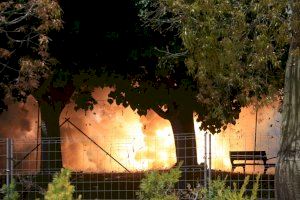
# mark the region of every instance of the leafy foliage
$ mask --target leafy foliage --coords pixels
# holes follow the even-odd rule
[[[51,31],[58,31],[62,28],[61,11],[60,7],[57,1],[47,0],[29,0],[15,1],[8,0],[0,2],[0,34],[1,38],[0,55],[1,76],[4,78],[0,81],[1,89],[5,93],[9,93],[19,101],[25,101],[28,94],[37,89],[42,81],[49,75],[51,66],[58,62],[50,56],[49,49],[49,44],[50,40],[49,35]],[[4,103],[1,107],[1,109],[6,107]]]
[[[1,190],[1,191],[4,195],[4,196],[3,200],[17,200],[21,197],[20,196],[16,190],[16,186],[14,178],[8,187],[5,183],[2,187]]]
[[[179,167],[172,169],[168,172],[162,173],[155,171],[148,173],[144,179],[142,179],[140,186],[140,190],[137,194],[138,198],[142,200],[174,200],[178,199],[174,191],[174,187],[177,182],[178,182],[181,175],[181,170],[180,172]]]
[[[187,188],[187,190],[180,193],[176,193],[174,189],[174,185],[178,182],[181,172],[178,167],[174,169],[172,169],[168,172],[159,173],[158,171],[151,172],[143,179],[140,185],[140,190],[137,194],[139,199],[158,200],[176,200],[181,198],[186,199],[194,199],[225,200],[256,200],[259,183],[260,176],[258,174],[257,176],[251,192],[251,196],[248,196],[244,193],[246,192],[246,188],[249,182],[249,176],[246,177],[241,188],[238,189],[235,182],[234,185],[234,189],[232,189],[226,185],[226,180],[221,180],[218,176],[218,180],[213,180],[209,185],[207,189],[199,185],[195,188],[193,188],[189,185]]]
[[[245,194],[247,185],[248,185],[249,181],[249,176],[246,177],[242,186],[238,191],[238,189],[235,183],[234,182],[234,187],[233,191],[232,189],[228,187],[227,188],[225,183],[226,179],[221,181],[219,177],[217,180],[212,181],[207,190],[201,195],[206,194],[207,198],[207,199],[216,200],[253,200],[257,199],[257,193],[259,184],[258,182],[260,178],[259,174],[258,176],[257,174],[256,181],[253,186],[252,192],[250,197]]]
[[[74,186],[71,185],[70,181],[71,171],[67,169],[61,169],[61,172],[54,175],[54,177],[52,182],[48,184],[48,189],[45,195],[45,200],[51,200],[55,199],[66,200],[73,200]],[[78,199],[81,199],[81,196],[79,196]]]
[[[71,171],[67,169],[61,169],[60,173],[55,174],[52,182],[48,184],[48,189],[44,197],[47,200],[59,199],[60,200],[73,200],[74,187],[70,182]],[[5,183],[2,187],[0,192],[4,194],[4,196],[3,200],[16,200],[20,199],[20,196],[16,190],[16,187],[15,180],[12,180],[11,184],[8,187]],[[80,195],[77,199],[78,200],[82,199]]]
[[[198,106],[196,97],[197,93],[197,86],[195,81],[187,73],[187,69],[184,63],[184,59],[186,55],[186,51],[181,51],[183,47],[181,39],[176,35],[176,31],[169,30],[161,34],[144,25],[138,16],[140,5],[135,6],[131,5],[134,9],[135,16],[131,16],[132,27],[128,30],[130,34],[126,39],[132,42],[127,46],[131,48],[126,52],[127,56],[123,63],[127,63],[125,70],[124,67],[114,70],[118,74],[123,78],[115,81],[115,90],[110,94],[111,102],[115,99],[117,104],[123,104],[125,107],[130,105],[132,109],[137,111],[138,114],[145,115],[149,109],[153,110],[164,119],[170,119],[172,126],[175,118],[180,120],[184,119],[186,123],[193,124],[193,116],[193,111],[202,113],[202,109],[201,105]],[[193,132],[193,125],[191,129],[180,130],[178,133],[189,132]]]
[[[202,122],[201,128],[213,132],[219,132],[221,127],[229,123],[235,123],[241,107],[246,106],[254,100],[274,95],[277,91],[283,87],[284,70],[290,38],[288,23],[287,0],[281,0],[277,1],[271,0],[257,1],[253,0],[231,1],[179,0],[158,0],[154,1],[140,0],[137,5],[142,5],[140,15],[148,25],[163,32],[170,29],[177,30],[187,52],[185,62],[190,75],[196,80],[198,88],[197,102],[209,111],[198,114],[198,120]]]

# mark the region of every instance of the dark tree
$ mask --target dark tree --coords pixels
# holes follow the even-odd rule
[[[185,48],[188,52],[185,61],[189,73],[197,83],[197,103],[210,111],[199,113],[202,129],[218,132],[229,123],[234,123],[238,117],[241,107],[246,106],[255,101],[262,101],[262,99],[269,99],[279,94],[279,91],[283,88],[284,74],[290,39],[290,26],[292,30],[293,40],[291,47],[289,62],[287,66],[285,102],[283,138],[277,172],[281,176],[276,178],[279,184],[278,191],[279,196],[284,199],[297,199],[300,178],[297,173],[300,162],[294,161],[298,154],[291,152],[297,152],[299,136],[299,121],[297,117],[298,104],[297,85],[299,81],[296,68],[299,48],[298,42],[299,22],[298,12],[299,8],[299,1],[292,1],[293,5],[288,7],[286,0],[278,1],[238,1],[172,0],[161,0],[153,1],[141,0],[140,3],[143,7],[141,15],[152,28],[162,30],[166,27],[177,28],[178,34],[182,40]],[[290,12],[289,8],[294,8],[293,12],[294,18],[289,25],[288,21]],[[287,196],[284,191],[290,191]]]
[[[19,101],[26,101],[27,96],[31,94],[36,98],[42,111],[42,118],[46,123],[49,133],[58,136],[55,126],[49,126],[49,123],[53,123],[56,116],[54,112],[50,112],[59,109],[57,105],[52,104],[48,101],[51,108],[46,112],[44,111],[46,106],[44,100],[52,95],[45,95],[46,92],[55,75],[54,69],[59,68],[58,61],[49,52],[49,48],[50,36],[52,32],[61,30],[62,26],[61,13],[61,9],[56,1],[46,0],[31,0],[27,1],[4,1],[0,3],[0,15],[1,19],[0,26],[1,41],[0,54],[1,75],[2,79],[0,81],[1,95],[0,112],[7,108],[3,100],[6,96],[10,96]],[[60,160],[62,155],[58,154],[53,156]],[[53,113],[53,118],[46,117]]]

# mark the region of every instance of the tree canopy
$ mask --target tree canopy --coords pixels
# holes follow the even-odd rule
[[[57,31],[62,28],[61,11],[60,7],[56,1],[44,0],[12,1],[9,0],[0,2],[0,38],[1,43],[0,50],[0,63],[1,69],[0,73],[2,77],[0,81],[1,97],[0,102],[0,112],[7,108],[3,101],[3,100],[7,93],[11,93],[17,100],[24,101],[27,95],[38,88],[39,82],[46,78],[49,74],[49,69],[52,64],[57,62],[49,55],[49,33],[54,30]]]
[[[249,105],[254,99],[259,99],[276,94],[283,86],[284,79],[283,75],[286,61],[290,37],[289,38],[287,3],[285,0],[275,1],[253,1],[249,0],[237,1],[217,1],[195,0],[190,1],[180,0],[164,0],[152,1],[142,0],[138,2],[142,7],[141,16],[149,26],[162,32],[177,29],[177,33],[182,40],[187,54],[185,61],[188,72],[197,83],[198,92],[197,97],[198,104],[211,110],[207,113],[199,113],[199,119],[202,123],[201,128],[210,130],[212,132],[219,132],[221,127],[229,123],[235,123],[241,107]]]

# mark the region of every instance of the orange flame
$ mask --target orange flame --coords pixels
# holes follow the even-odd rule
[[[138,171],[152,169],[162,169],[169,168],[175,164],[176,160],[174,139],[172,129],[169,121],[162,119],[154,112],[150,110],[146,116],[140,117],[129,107],[125,108],[114,103],[110,106],[106,101],[106,97],[110,90],[108,87],[103,90],[95,90],[94,97],[102,102],[94,107],[94,111],[86,113],[82,112],[75,113],[71,107],[67,107],[65,115],[69,116],[77,124],[91,137],[101,146],[131,171]],[[227,129],[221,133],[212,136],[211,147],[212,145],[212,168],[230,171],[231,165],[229,155],[229,150],[253,150],[254,140],[255,113],[251,107],[242,109],[240,118],[235,126],[229,125]],[[74,170],[78,170],[100,172],[109,172],[113,171],[118,172],[125,170],[93,145],[84,143],[89,150],[80,148],[80,145],[76,145],[67,143],[64,147],[64,162],[66,166],[70,167]],[[199,164],[204,162],[204,132],[199,130],[199,123],[194,120],[194,124],[197,143],[197,159]],[[269,124],[263,121],[272,117],[277,118],[271,115],[278,112],[270,112],[271,108],[263,108],[261,115],[264,119],[260,123],[264,125],[264,130],[260,130],[260,135],[269,131]],[[75,130],[71,128],[68,132],[65,127],[62,131],[64,136],[71,137],[82,137],[83,142],[85,139]],[[272,148],[276,151],[276,141]],[[78,152],[73,157],[75,148]],[[72,145],[72,152],[68,146],[68,145]],[[257,146],[260,148],[266,148],[259,145]],[[260,139],[266,141],[262,136]],[[208,142],[207,144],[207,153],[208,151]],[[269,151],[270,149],[261,149]]]
[[[72,110],[73,105],[67,106],[62,117],[69,116],[74,123],[76,124],[98,144],[123,165],[131,171],[138,171],[152,169],[161,169],[168,168],[174,165],[176,161],[174,140],[171,126],[169,121],[163,119],[151,110],[146,116],[141,117],[129,107],[125,108],[114,103],[111,105],[106,102],[106,97],[110,90],[107,88],[103,90],[95,90],[94,95],[100,103],[96,105],[93,111],[85,113],[82,110],[76,113]],[[118,172],[124,171],[125,169],[104,153],[95,145],[86,140],[82,135],[71,126],[65,125],[62,129],[62,133],[67,139],[63,146],[63,157],[65,166],[77,171],[109,172],[113,171]]]
[[[141,117],[129,107],[125,108],[114,103],[111,105],[107,103],[107,96],[110,91],[109,87],[104,89],[97,89],[93,94],[99,103],[95,107],[93,111],[86,112],[82,111],[74,112],[74,104],[67,105],[61,115],[61,122],[66,117],[70,117],[72,122],[76,125],[124,166],[131,171],[142,171],[152,169],[164,169],[169,168],[175,164],[176,160],[174,139],[172,129],[169,121],[162,119],[154,112],[150,110],[146,116]],[[61,129],[63,140],[62,149],[64,166],[70,168],[75,171],[96,172],[124,172],[125,169],[108,156],[73,127],[66,123]],[[243,108],[236,126],[230,125],[225,131],[217,135],[212,136],[212,169],[231,170],[231,164],[229,158],[229,151],[233,150],[237,151],[242,150],[253,150],[254,144],[255,120],[255,113],[252,107]],[[9,111],[0,115],[0,133],[2,133],[2,137],[10,136],[16,139],[30,139],[31,143],[16,144],[15,150],[25,154],[33,148],[37,130],[37,112],[29,112],[29,110],[34,111],[38,111],[34,98],[30,97],[27,104],[9,104]],[[280,125],[281,115],[277,112],[278,102],[276,102],[259,110],[258,117],[257,144],[257,150],[265,150],[268,157],[276,156],[279,146]],[[198,163],[204,162],[204,132],[199,130],[199,124],[194,119],[194,124],[197,142]],[[34,170],[36,166],[35,162],[26,162],[33,163],[26,167]],[[254,171],[252,167],[246,167],[246,171],[250,172]],[[36,159],[35,155],[28,158],[29,161]],[[16,116],[21,116],[18,120],[10,120]],[[256,168],[256,171],[262,169]],[[26,126],[24,130],[24,122]]]

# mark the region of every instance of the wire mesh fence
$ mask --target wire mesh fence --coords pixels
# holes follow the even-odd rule
[[[92,111],[87,112],[79,110],[75,112],[73,104],[69,104],[61,114],[61,138],[48,138],[43,130],[43,126],[37,103],[33,98],[29,98],[26,105],[20,105],[23,109],[9,108],[10,113],[1,114],[0,127],[0,187],[11,180],[12,175],[17,181],[17,188],[23,199],[34,199],[42,196],[52,178],[53,174],[62,166],[73,170],[71,182],[75,185],[76,195],[82,194],[84,199],[136,199],[136,192],[145,173],[150,170],[156,170],[167,171],[175,165],[177,160],[184,160],[186,165],[182,166],[183,175],[181,181],[176,187],[185,189],[187,183],[195,186],[199,183],[203,186],[207,186],[209,181],[219,178],[226,179],[226,184],[232,188],[235,181],[240,187],[246,175],[250,175],[249,190],[258,173],[262,174],[258,196],[261,199],[274,199],[274,165],[279,147],[279,139],[281,132],[281,115],[278,111],[279,102],[258,109],[251,107],[243,108],[235,125],[229,125],[225,131],[210,137],[199,130],[200,123],[194,117],[194,129],[196,133],[196,140],[192,134],[181,134],[174,136],[170,122],[161,118],[150,110],[146,117],[141,117],[130,108],[107,103],[107,95],[110,90],[96,91],[95,98],[98,102]],[[9,154],[6,137],[13,137],[13,152]],[[252,156],[256,160],[251,160]]]
[[[139,189],[140,183],[146,172],[153,170],[167,171],[176,165],[177,161],[184,161],[181,167],[182,175],[180,181],[176,186],[177,190],[185,190],[188,184],[196,188],[198,184],[204,187],[208,185],[210,180],[214,180],[218,178],[225,179],[228,186],[233,188],[235,182],[240,188],[246,176],[250,175],[250,182],[247,188],[248,193],[251,189],[257,174],[262,174],[259,184],[258,198],[263,199],[274,199],[274,171],[276,160],[272,154],[277,154],[262,146],[258,146],[256,150],[241,145],[235,148],[227,148],[228,141],[224,138],[218,138],[207,135],[202,138],[204,145],[199,142],[199,135],[189,134],[172,135],[162,138],[158,135],[138,141],[135,137],[117,140],[110,137],[91,137],[82,133],[82,137],[71,137],[53,138],[45,137],[39,140],[13,139],[0,140],[0,157],[1,185],[9,183],[13,177],[17,183],[17,189],[22,199],[30,199],[41,198],[53,176],[62,167],[72,169],[71,183],[75,186],[75,196],[82,195],[83,199],[137,199],[136,193]]]

